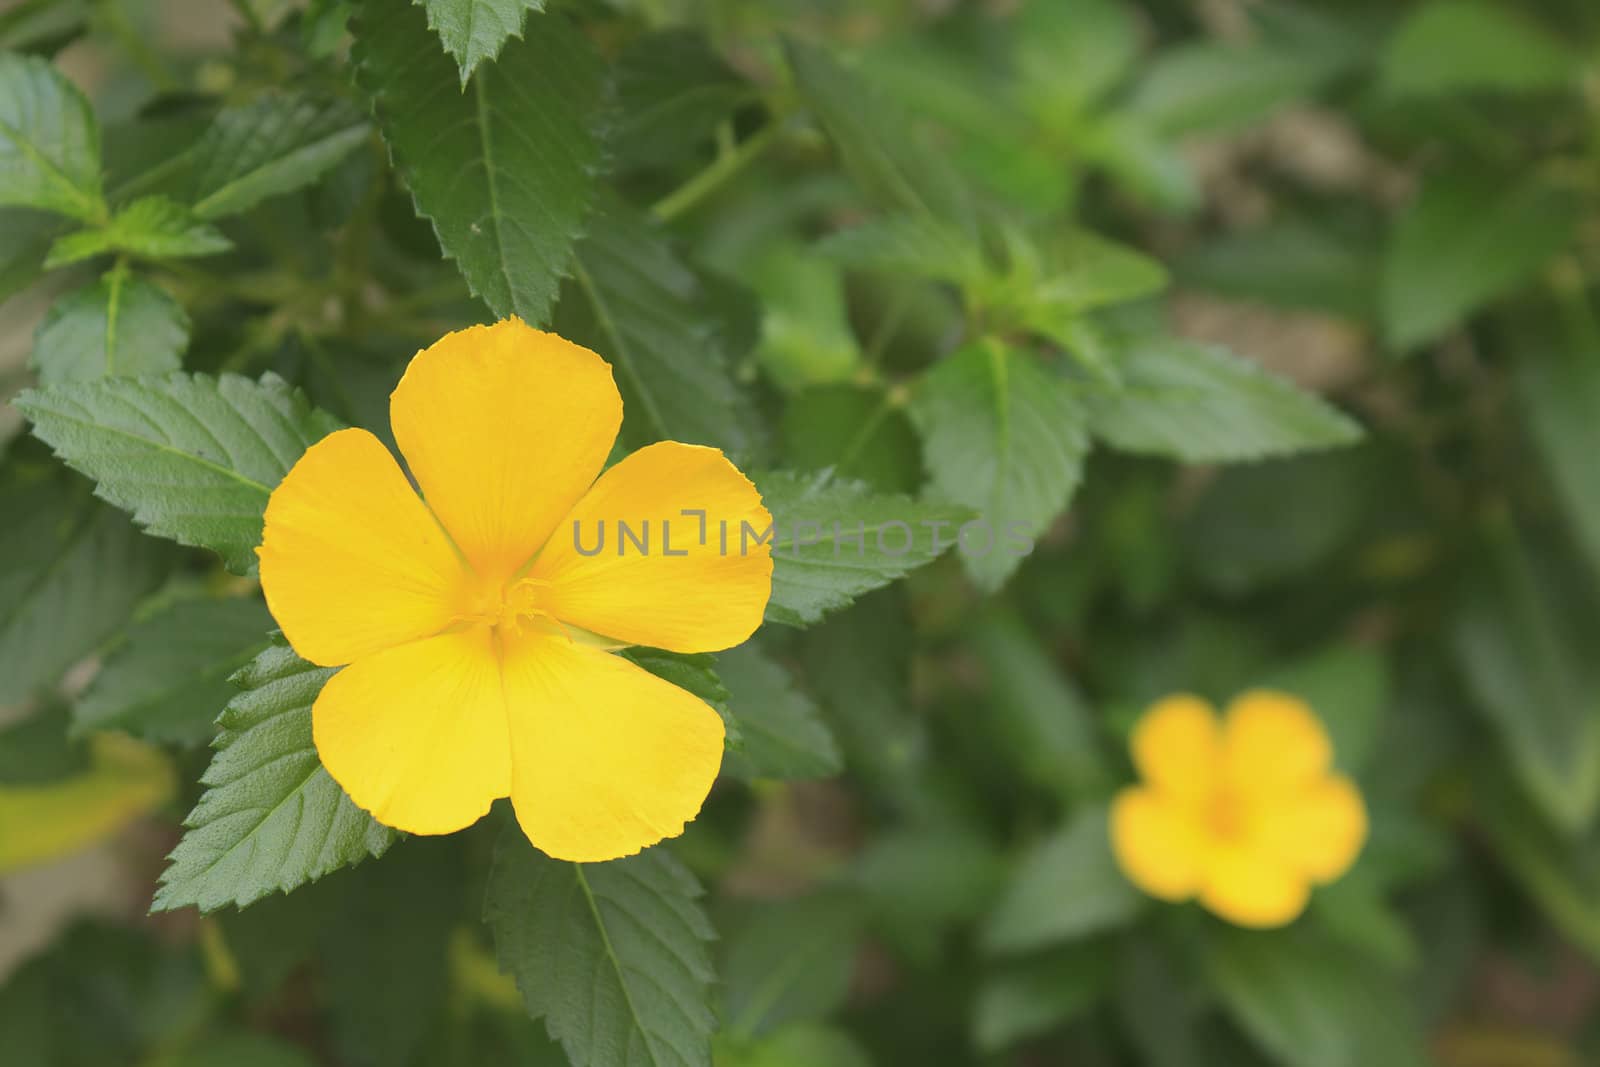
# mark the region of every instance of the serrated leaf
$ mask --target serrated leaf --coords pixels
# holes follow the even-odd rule
[[[962,528],[960,538],[975,530],[970,543],[962,541],[962,561],[975,582],[986,591],[1000,588],[1054,518],[1065,510],[1080,481],[1089,448],[1088,418],[1075,385],[1041,364],[1036,356],[991,339],[964,347],[935,366],[914,390],[910,412],[920,428],[934,492],[977,512],[982,525]]]
[[[141,536],[125,516],[58,479],[34,483],[10,476],[0,487],[0,513],[7,517],[0,525],[0,707],[20,701],[37,688],[55,681],[74,661],[92,652],[117,631],[166,573],[168,553],[160,545]]]
[[[42,58],[0,52],[0,204],[38,208],[90,221],[102,217],[105,209],[101,191],[99,133],[89,101],[68,79]]]
[[[125,642],[108,656],[104,665],[74,709],[74,730],[122,730],[148,740],[194,744],[212,736],[214,721],[236,691],[227,680],[266,648],[273,622],[263,603],[255,598],[181,600],[132,627]]]
[[[463,89],[479,63],[495,59],[509,38],[521,38],[528,13],[542,11],[545,0],[412,0],[426,9],[429,26],[437,33],[444,48],[457,62]]]
[[[192,151],[191,176],[188,196],[196,218],[210,220],[244,212],[263,200],[311,185],[368,137],[369,122],[348,102],[300,93],[272,91],[242,106],[227,108],[219,112]]]
[[[715,1022],[709,1004],[712,969],[706,945],[715,935],[698,901],[703,892],[693,876],[660,847],[635,856],[600,864],[576,864],[553,860],[535,851],[516,827],[502,833],[486,893],[485,918],[493,933],[501,969],[514,976],[530,1016],[543,1019],[550,1035],[560,1042],[575,1067],[711,1067],[710,1038]]]
[[[171,855],[152,907],[159,912],[194,905],[207,912],[228,905],[243,907],[273,892],[287,892],[332,871],[384,853],[396,836],[355,805],[320,764],[312,738],[312,704],[334,669],[317,667],[300,659],[284,644],[274,644],[233,677],[240,689],[219,715],[216,754],[200,781],[208,788],[185,821],[186,831]]]
[[[577,246],[574,277],[564,284],[554,320],[556,331],[599,352],[612,363],[624,402],[623,440],[634,445],[669,439],[718,447],[737,453],[749,449],[753,436],[743,420],[748,405],[734,381],[723,349],[718,319],[707,306],[707,295],[696,276],[685,266],[649,220],[620,204],[609,204],[591,219],[589,232]]]
[[[1382,60],[1380,83],[1385,92],[1397,96],[1479,91],[1521,93],[1558,90],[1571,82],[1581,68],[1582,55],[1523,13],[1481,0],[1436,0],[1411,9],[1407,18],[1389,38]]]
[[[1323,400],[1269,374],[1259,366],[1214,346],[1162,337],[1144,337],[1125,342],[1119,365],[1123,386],[1089,394],[1091,431],[1114,448],[1133,453],[1169,456],[1187,463],[1226,462],[1254,459],[1349,444],[1362,437],[1359,425]]]
[[[71,466],[96,481],[98,495],[129,512],[149,533],[218,552],[233,572],[247,575],[255,570],[254,548],[261,541],[262,517],[270,492],[310,445],[339,426],[270,372],[257,383],[229,373],[218,378],[180,373],[158,378],[105,379],[27,391],[14,402],[33,422],[33,432]]]
[[[786,52],[799,92],[837,148],[844,167],[867,194],[890,207],[932,217],[962,228],[970,227],[971,211],[969,196],[948,161],[918,138],[914,121],[861,70],[846,68],[820,47],[787,40]]]
[[[767,620],[797,626],[809,625],[871,590],[880,588],[931,561],[952,546],[951,533],[972,514],[959,506],[870,492],[864,485],[831,479],[824,475],[803,476],[787,472],[777,472],[753,477],[774,520],[772,530],[774,567],[771,598],[766,611]],[[751,544],[764,531],[750,531]],[[745,531],[730,531],[730,538],[742,536]]]
[[[430,219],[445,255],[454,260],[471,289],[499,316],[518,315],[532,322],[544,322],[586,212],[600,149],[593,131],[604,93],[605,72],[588,41],[564,17],[553,14],[530,15],[525,37],[506,45],[497,61],[481,65],[463,91],[455,63],[438,48],[422,8],[363,0],[354,23],[356,78],[372,96],[378,121],[396,167],[411,190],[418,213]]]
[[[1490,174],[1449,172],[1428,180],[1412,205],[1396,225],[1383,264],[1381,298],[1385,334],[1392,347],[1405,352],[1437,338],[1485,304],[1522,284],[1575,237],[1579,216],[1572,197],[1535,177],[1513,182]]]
[[[986,923],[982,938],[987,948],[996,953],[1022,952],[1057,943],[1079,939],[1130,923],[1143,905],[1143,899],[1118,869],[1109,844],[1108,808],[1102,804],[1083,808],[1055,833],[1038,844],[1019,865],[1007,889]]]
[[[124,265],[107,273],[99,281],[62,295],[55,301],[36,331],[30,361],[42,385],[51,386],[106,377],[153,375],[178,370],[189,338],[189,320],[183,308],[161,287],[131,274]]]
[[[188,209],[167,197],[158,195],[140,198],[123,208],[103,227],[82,230],[57,238],[44,263],[48,270],[107,253],[119,252],[151,259],[180,258],[211,255],[231,249],[232,243],[213,227],[196,219]]]
[[[721,653],[717,658],[718,672],[728,692],[731,715],[740,725],[741,745],[725,757],[724,772],[742,780],[826,778],[838,773],[843,766],[838,749],[813,700],[798,689],[788,670],[751,644]]]
[[[738,75],[716,52],[704,32],[686,27],[674,27],[638,35],[623,48],[616,61],[617,127],[608,142],[623,161],[656,164],[676,162],[703,150],[717,124],[731,115],[739,104],[755,96],[754,87]]]

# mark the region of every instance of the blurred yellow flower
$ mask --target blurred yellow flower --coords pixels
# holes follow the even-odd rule
[[[1266,928],[1287,924],[1304,912],[1313,884],[1326,884],[1344,875],[1360,852],[1367,834],[1367,813],[1359,790],[1348,778],[1332,771],[1333,751],[1326,729],[1302,699],[1284,693],[1260,690],[1237,696],[1220,722],[1210,703],[1190,695],[1173,695],[1154,704],[1137,724],[1131,738],[1132,757],[1144,784],[1122,789],[1111,808],[1111,839],[1116,858],[1127,877],[1146,894],[1175,903],[1194,898],[1221,918],[1241,926]]]
[[[589,863],[625,856],[680,832],[697,813],[720,767],[724,734],[720,716],[704,702],[610,652],[638,644],[691,654],[739,645],[758,628],[770,593],[772,562],[767,544],[730,546],[715,533],[722,522],[765,530],[771,521],[754,486],[716,449],[671,442],[654,443],[601,472],[621,425],[622,405],[609,364],[585,348],[512,319],[449,334],[414,357],[390,400],[391,427],[422,498],[379,439],[360,428],[337,431],[309,448],[270,497],[259,554],[261,585],[272,613],[298,655],[320,665],[345,667],[328,681],[313,707],[314,740],[323,765],[358,804],[386,825],[417,834],[445,834],[470,825],[508,795],[527,838],[552,857]],[[605,552],[591,547],[599,528],[616,537]],[[625,545],[618,522],[646,536]]]

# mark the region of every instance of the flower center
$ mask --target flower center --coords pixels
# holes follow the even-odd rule
[[[1223,788],[1214,793],[1209,803],[1206,813],[1207,823],[1212,833],[1219,839],[1231,840],[1240,837],[1244,832],[1247,815],[1245,804],[1235,791]]]
[[[453,615],[454,621],[492,626],[501,632],[523,632],[530,629],[541,629],[564,634],[561,624],[543,605],[543,591],[549,584],[548,580],[524,577],[504,585],[485,583],[468,597],[466,609]]]

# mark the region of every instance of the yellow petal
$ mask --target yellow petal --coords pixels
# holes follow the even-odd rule
[[[1154,897],[1173,902],[1189,899],[1198,889],[1203,869],[1203,840],[1191,816],[1174,797],[1149,788],[1131,787],[1122,790],[1114,800],[1111,811],[1111,839],[1113,852],[1123,872],[1134,885]]]
[[[1225,920],[1243,927],[1266,928],[1287,925],[1303,912],[1309,900],[1310,886],[1305,876],[1281,859],[1261,849],[1240,844],[1222,843],[1213,849],[1207,857],[1199,899],[1203,906]]]
[[[397,463],[377,438],[362,429],[336,431],[308,449],[272,493],[265,512],[263,545],[258,549],[260,578],[269,609],[298,655],[323,666],[339,666],[380,650],[438,632],[448,624],[463,576],[462,565],[446,537],[408,483]]]
[[[1302,699],[1285,693],[1257,689],[1238,696],[1227,709],[1223,730],[1225,774],[1231,786],[1242,793],[1277,793],[1299,788],[1326,774],[1332,763],[1332,746],[1324,726]]]
[[[1260,834],[1263,846],[1291,863],[1315,882],[1327,883],[1343,875],[1355,861],[1367,837],[1368,819],[1362,796],[1352,781],[1342,775],[1331,775],[1315,782],[1298,794],[1274,803],[1263,803],[1256,819],[1256,832]]]
[[[701,700],[615,655],[545,633],[515,635],[506,640],[505,685],[510,717],[514,768],[511,794],[518,821],[532,844],[554,858],[578,862],[599,862],[626,856],[679,833],[697,814],[720,768],[725,730],[718,714]]]
[[[620,426],[622,406],[609,365],[592,351],[513,319],[451,333],[415,356],[391,398],[391,423],[398,444],[427,502],[467,559],[485,580],[498,583],[522,567],[542,546],[563,515],[577,502],[602,468]]]
[[[1154,704],[1135,726],[1131,740],[1133,760],[1145,782],[1169,794],[1195,802],[1211,793],[1215,780],[1218,756],[1218,729],[1216,716],[1210,704],[1201,698],[1186,694],[1177,694],[1163,699]]]
[[[647,645],[679,652],[707,652],[729,648],[746,640],[759,626],[771,592],[771,544],[755,541],[773,522],[754,486],[717,449],[665,441],[639,450],[609,469],[571,512],[534,565],[532,577],[549,582],[542,604],[558,619],[625,644]]]
[[[510,792],[511,770],[506,711],[497,656],[489,628],[477,626],[385,650],[351,664],[330,679],[313,705],[313,736],[322,764],[358,805],[386,825],[416,834],[443,834],[469,826],[487,812],[494,800]]]

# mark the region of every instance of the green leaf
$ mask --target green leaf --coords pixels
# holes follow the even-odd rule
[[[207,789],[185,822],[186,830],[163,873],[152,910],[171,910],[192,905],[209,912],[230,904],[241,908],[273,892],[286,892],[338,869],[384,853],[396,836],[355,805],[320,764],[312,738],[312,704],[334,669],[317,667],[300,659],[285,644],[274,644],[233,676],[240,690],[220,713],[215,755],[200,781]]]
[[[915,121],[871,81],[866,71],[845,68],[822,48],[790,40],[785,41],[788,60],[802,98],[836,146],[844,167],[865,192],[889,207],[938,219],[964,229],[971,227],[971,208],[967,192],[945,158],[918,137]]]
[[[725,745],[733,749],[743,743],[739,722],[730,710],[729,693],[717,670],[719,658],[711,654],[686,654],[639,646],[621,650],[618,655],[651,673],[699,698],[716,710],[723,720],[725,729]]]
[[[178,370],[189,339],[189,319],[183,309],[162,287],[135,276],[122,265],[105,274],[99,281],[64,294],[55,301],[36,332],[30,361],[44,387],[108,377],[152,375]]]
[[[994,953],[1022,952],[1061,942],[1079,940],[1090,935],[1127,925],[1142,907],[1144,899],[1123,876],[1112,855],[1106,805],[1095,805],[1082,809],[1055,833],[1038,844],[1020,865],[999,904],[991,914],[982,934],[985,946]]]
[[[542,11],[545,0],[412,0],[426,9],[428,25],[438,34],[446,52],[456,59],[460,72],[460,85],[464,89],[479,63],[494,60],[509,38],[521,38],[528,13]]]
[[[41,211],[19,208],[0,208],[0,232],[7,234],[7,239],[0,247],[0,306],[17,293],[27,288],[42,277],[44,257],[63,223],[59,218]]]
[[[1593,572],[1600,576],[1600,466],[1593,460],[1600,455],[1600,421],[1594,417],[1600,410],[1600,337],[1586,307],[1581,310],[1582,318],[1564,330],[1552,333],[1530,330],[1532,343],[1520,352],[1514,373],[1519,408],[1557,496]]]
[[[1390,678],[1386,659],[1379,649],[1347,643],[1335,643],[1280,667],[1261,680],[1261,686],[1290,693],[1305,699],[1326,727],[1332,739],[1336,764],[1350,774],[1358,774],[1365,768],[1374,743],[1380,733],[1390,694]]]
[[[183,1050],[163,1060],[167,1067],[213,1067],[218,1064],[227,1064],[231,1067],[315,1067],[315,1060],[302,1048],[279,1039],[251,1031],[239,1030],[206,1036]]]
[[[1121,354],[1122,388],[1089,394],[1091,426],[1095,436],[1121,451],[1168,456],[1187,463],[1231,462],[1351,444],[1362,436],[1359,425],[1329,404],[1273,376],[1255,364],[1214,346],[1154,336],[1132,339]]]
[[[444,253],[456,262],[470,289],[499,317],[518,315],[532,322],[544,322],[589,205],[590,189],[600,155],[593,129],[604,93],[605,73],[586,38],[560,15],[531,15],[525,38],[507,44],[496,61],[481,66],[463,91],[456,64],[437,47],[421,8],[362,0],[354,23],[356,79],[372,96],[379,124],[395,165],[411,191],[418,213],[430,219]]]
[[[1016,617],[1002,614],[984,618],[967,633],[968,641],[986,670],[985,692],[996,715],[992,728],[1001,736],[1024,780],[1072,797],[1085,798],[1104,794],[1111,783],[1107,755],[1100,741],[1094,716],[1083,695],[1073,686],[1039,640]]]
[[[86,772],[91,765],[85,745],[69,736],[70,708],[65,702],[49,702],[23,719],[0,728],[0,787],[43,784]]]
[[[1574,238],[1578,220],[1573,199],[1534,176],[1518,182],[1489,174],[1452,170],[1427,180],[1417,198],[1395,226],[1382,271],[1382,309],[1385,337],[1396,350],[1409,351],[1436,339],[1487,304],[1521,285]]]
[[[197,219],[212,220],[244,212],[264,200],[312,185],[366,139],[370,128],[366,119],[347,101],[294,92],[270,91],[245,104],[220,111],[192,150],[189,202]]]
[[[703,32],[685,26],[639,34],[624,47],[616,61],[617,128],[609,140],[624,161],[651,164],[670,163],[686,159],[703,149],[719,123],[732,114],[738,104],[754,97],[754,89],[723,61]]]
[[[841,760],[831,733],[821,718],[814,702],[797,688],[788,671],[753,645],[748,644],[717,655],[718,671],[728,690],[731,714],[738,723],[742,745],[727,755],[723,771],[743,780],[828,778],[841,770]]]
[[[1375,248],[1309,221],[1296,219],[1242,230],[1196,244],[1179,258],[1174,269],[1184,284],[1229,297],[1260,301],[1287,308],[1317,310],[1361,321],[1375,319],[1377,307],[1378,254]]]
[[[710,1067],[710,1036],[715,1023],[709,1004],[712,969],[706,945],[715,935],[698,901],[702,891],[695,879],[662,848],[602,864],[576,864],[553,860],[535,851],[514,825],[501,835],[487,889],[484,916],[493,933],[501,969],[514,976],[530,1016],[543,1019],[550,1034],[563,1045],[574,1067]]]
[[[1215,933],[1207,968],[1226,1009],[1262,1049],[1277,1059],[1304,1067],[1364,1067],[1380,1063],[1388,1067],[1425,1067],[1432,1062],[1421,1029],[1403,989],[1368,961],[1332,946],[1289,934],[1220,930]]]
[[[1346,59],[1334,51],[1261,44],[1248,46],[1209,42],[1179,46],[1163,52],[1147,69],[1127,103],[1128,112],[1166,137],[1235,130],[1262,120],[1283,107],[1311,95],[1342,70]]]
[[[1450,635],[1456,659],[1480,713],[1497,732],[1524,789],[1555,825],[1574,835],[1592,826],[1600,807],[1600,674],[1584,637],[1600,624],[1585,587],[1572,584],[1567,565],[1574,561],[1551,545],[1526,546],[1514,527],[1505,521],[1490,528],[1488,554],[1471,573]]]
[[[796,470],[818,472],[829,469],[842,478],[864,483],[881,492],[915,493],[923,482],[922,446],[906,411],[904,390],[842,384],[812,386],[792,395],[784,409],[781,431],[786,466]]]
[[[718,1038],[715,1063],[720,1067],[872,1067],[872,1061],[856,1039],[840,1028],[814,1023],[797,1023],[782,1028],[763,1038],[751,1041]]]
[[[221,377],[175,374],[161,378],[119,378],[73,383],[25,392],[14,403],[33,421],[33,432],[71,466],[98,482],[97,494],[130,513],[150,534],[217,551],[234,573],[247,574],[255,570],[254,548],[261,542],[262,517],[270,492],[310,445],[338,427],[332,418],[314,408],[270,372],[257,383],[229,373]]]
[[[821,892],[782,901],[764,901],[746,908],[718,924],[724,935],[722,959],[723,1021],[730,1038],[759,1037],[791,1022],[822,1019],[834,1013],[843,1004],[849,992],[864,919],[857,900],[843,892]]]
[[[73,662],[89,654],[119,630],[141,600],[157,585],[168,568],[164,547],[141,536],[121,514],[58,479],[40,481],[21,478],[12,470],[0,483],[0,511],[7,519],[0,527],[0,707],[20,701],[37,688],[56,681]]]
[[[1557,90],[1571,84],[1581,68],[1582,54],[1520,12],[1480,0],[1437,0],[1414,8],[1389,40],[1382,59],[1380,83],[1386,94],[1402,96],[1481,91],[1520,93]]]
[[[1012,25],[1019,94],[1025,105],[1050,129],[1068,128],[1088,107],[1116,86],[1127,74],[1137,58],[1141,45],[1139,20],[1121,0],[1077,0],[1072,5],[1028,3],[1013,16]]]
[[[1086,1013],[1107,994],[1111,976],[1111,959],[1099,946],[1040,957],[1012,965],[984,978],[977,991],[973,1007],[973,1041],[980,1053],[995,1054],[1019,1042],[1035,1038]]]
[[[772,595],[765,614],[768,620],[796,626],[810,625],[864,593],[883,586],[931,561],[953,544],[939,535],[941,530],[952,530],[972,516],[962,508],[896,496],[874,494],[858,483],[830,481],[824,476],[805,477],[785,472],[775,472],[754,478],[772,518],[773,564]],[[765,531],[750,531],[751,544]],[[743,535],[743,531],[730,531],[730,537]]]
[[[151,259],[179,258],[210,255],[231,249],[232,243],[212,226],[198,220],[182,205],[164,196],[147,196],[134,201],[122,209],[103,227],[78,231],[56,239],[45,262],[46,269],[59,267],[103,254],[118,252]]]
[[[854,377],[861,363],[861,353],[850,323],[841,269],[834,263],[808,252],[806,244],[777,238],[762,245],[744,269],[747,280],[760,296],[761,317],[759,359],[763,370],[784,390],[797,390],[811,385],[846,382]]]
[[[892,215],[829,234],[818,246],[818,252],[847,267],[945,281],[960,286],[975,286],[991,274],[980,246],[964,232],[939,219],[925,215]]]
[[[696,276],[680,261],[662,235],[643,216],[618,204],[609,204],[591,219],[589,232],[577,247],[574,278],[564,285],[554,321],[556,331],[599,352],[612,363],[624,401],[624,440],[635,445],[668,439],[715,446],[738,454],[749,449],[753,437],[742,419],[748,403],[733,381],[716,318],[708,306],[708,297]]]
[[[105,209],[101,191],[99,132],[88,100],[68,79],[42,58],[0,52],[0,204],[37,208],[87,220],[102,219]]]
[[[1030,354],[993,339],[964,347],[935,366],[916,388],[910,410],[922,434],[934,493],[977,511],[977,520],[959,531],[962,561],[975,582],[988,592],[998,589],[1032,549],[1051,521],[1065,510],[1080,481],[1089,448],[1088,419],[1074,385]]]
[[[254,598],[181,600],[132,627],[125,643],[115,649],[74,710],[74,727],[77,731],[119,729],[149,740],[192,744],[211,738],[217,716],[236,691],[227,680],[268,647],[273,622],[263,603]]]

